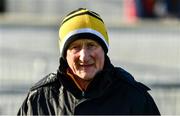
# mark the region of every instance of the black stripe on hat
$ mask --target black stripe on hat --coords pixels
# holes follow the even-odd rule
[[[79,13],[71,16],[65,20],[63,21],[61,25],[63,24],[72,18],[77,16],[87,14],[94,17],[98,19],[104,23],[103,21],[97,13],[91,11],[87,11],[85,12]],[[68,16],[69,15],[65,16],[68,17]],[[74,13],[75,13],[75,12],[74,11]]]

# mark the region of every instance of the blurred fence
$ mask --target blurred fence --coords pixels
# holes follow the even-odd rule
[[[141,26],[133,27],[123,27],[118,28],[108,28],[110,39],[111,37],[109,55],[115,65],[120,66],[124,68],[130,72],[137,80],[142,82],[151,87],[152,91],[150,92],[154,98],[162,114],[180,114],[179,108],[180,108],[180,85],[179,59],[180,51],[179,28],[159,28],[158,26],[154,27]],[[56,72],[58,65],[59,50],[58,49],[58,28],[55,26],[31,26],[1,25],[0,28],[0,101],[0,114],[15,114],[22,103],[27,93],[30,86],[47,74],[51,72]]]

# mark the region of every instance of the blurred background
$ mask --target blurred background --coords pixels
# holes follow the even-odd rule
[[[11,115],[16,114],[26,96],[28,91],[31,86],[50,72],[56,72],[59,64],[58,31],[62,18],[71,11],[80,7],[86,7],[100,14],[107,26],[110,39],[110,48],[109,55],[114,65],[119,66],[127,70],[134,76],[136,80],[145,84],[151,88],[150,94],[152,95],[161,113],[165,115],[180,115],[180,88],[180,0],[0,0],[0,115],[6,114]]]

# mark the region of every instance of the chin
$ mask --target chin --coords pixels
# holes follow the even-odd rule
[[[95,77],[91,75],[92,76],[88,75],[84,75],[79,77],[82,79],[87,80],[91,80]]]

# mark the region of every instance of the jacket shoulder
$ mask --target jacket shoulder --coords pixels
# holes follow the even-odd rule
[[[53,73],[51,73],[49,74],[43,78],[35,84],[33,84],[35,85],[31,87],[30,90],[31,91],[38,89],[38,88],[46,86],[56,81],[57,79],[57,74]]]
[[[118,77],[120,77],[120,79],[124,81],[126,83],[134,88],[135,88],[143,92],[146,92],[150,90],[151,89],[142,83],[141,82],[137,82],[131,74],[123,69],[119,67],[116,67],[115,70]]]

